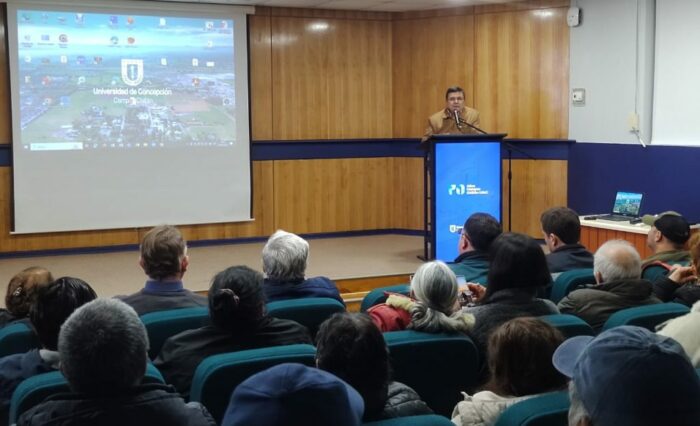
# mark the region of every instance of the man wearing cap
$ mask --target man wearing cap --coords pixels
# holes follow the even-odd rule
[[[561,313],[567,313],[575,315],[583,319],[596,331],[600,330],[611,315],[620,310],[633,307],[651,304],[661,303],[659,299],[654,296],[651,282],[641,279],[641,260],[637,251],[629,242],[622,240],[610,240],[603,244],[595,253],[593,269],[595,278],[597,284],[571,292],[559,302],[558,307]]]
[[[553,363],[556,369],[571,379],[569,393],[571,403],[569,411],[569,425],[620,426],[656,426],[661,425],[688,426],[700,424],[700,380],[682,347],[673,339],[655,334],[643,328],[634,326],[621,326],[606,331],[597,336],[576,336],[565,341],[553,354]]]
[[[671,263],[686,262],[690,262],[690,257],[688,251],[684,247],[690,236],[690,227],[686,219],[677,212],[667,211],[655,216],[649,215],[643,216],[642,220],[644,224],[652,226],[647,236],[647,246],[655,253],[643,260],[642,267],[643,269],[655,262]]]
[[[324,426],[328,425],[341,426],[359,426],[364,412],[364,402],[359,393],[348,384],[332,374],[315,368],[293,363],[285,363],[273,367],[250,377],[235,388],[221,426],[242,426],[255,425],[278,426],[287,425]]]

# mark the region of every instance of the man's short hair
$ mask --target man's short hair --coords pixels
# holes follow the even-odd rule
[[[42,346],[50,350],[57,350],[60,327],[77,308],[97,298],[95,291],[85,281],[71,277],[61,277],[45,286],[41,287],[37,293],[36,299],[31,307],[29,315],[30,321]]]
[[[149,277],[156,280],[161,280],[176,275],[181,272],[182,261],[186,254],[186,242],[180,232],[176,227],[168,225],[161,225],[153,228],[144,235],[140,248],[141,256],[144,270]]]
[[[632,279],[639,279],[641,276],[641,259],[639,254],[633,245],[627,241],[623,240],[609,240],[599,247],[594,256],[594,273],[600,273],[604,282]]]
[[[461,87],[457,86],[453,86],[448,88],[445,95],[445,99],[447,99],[451,93],[462,93],[463,97],[465,96],[465,92],[464,91]]]
[[[581,227],[578,215],[574,210],[566,207],[555,207],[549,209],[542,213],[540,220],[543,231],[547,234],[554,234],[565,244],[574,244],[578,243],[580,239]]]
[[[309,251],[309,245],[307,241],[295,234],[287,232],[282,230],[278,230],[269,238],[262,251],[263,270],[270,279],[282,281],[304,279]]]
[[[571,421],[586,415],[594,425],[625,425],[646,426],[666,424],[677,426],[697,425],[700,418],[700,380],[681,345],[673,339],[658,335],[644,328],[633,326],[619,326],[604,332],[597,336],[576,336],[565,341],[555,352],[552,359],[555,367],[563,374],[572,379],[575,389],[575,409],[578,413],[571,413]],[[584,407],[578,407],[579,399]]]
[[[493,242],[502,232],[501,224],[492,216],[486,213],[473,213],[466,221],[463,228],[463,232],[468,238],[474,248],[479,251],[488,251],[490,248]]]
[[[115,299],[97,299],[76,310],[66,321],[61,330],[58,347],[62,370],[73,391],[86,394],[91,397],[109,396],[123,394],[139,384],[145,373],[147,361],[148,339],[145,327],[134,310],[122,301]]]

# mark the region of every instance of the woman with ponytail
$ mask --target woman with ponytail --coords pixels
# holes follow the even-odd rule
[[[219,273],[213,278],[208,295],[211,324],[197,329],[184,331],[166,340],[160,353],[154,362],[168,383],[174,385],[183,397],[188,398],[194,372],[201,361],[212,355],[242,350],[301,343],[312,343],[308,330],[303,326],[293,321],[274,318],[267,315],[265,308],[265,300],[262,285],[263,275],[245,266],[233,266]]]
[[[458,286],[456,277],[447,265],[440,261],[433,261],[421,265],[413,276],[411,283],[411,297],[394,294],[388,296],[386,303],[371,307],[367,312],[382,332],[410,329],[431,333],[466,333],[471,329],[474,323],[474,317],[469,314],[463,314],[457,300],[458,296]]]

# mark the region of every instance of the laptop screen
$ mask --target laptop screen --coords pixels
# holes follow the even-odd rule
[[[613,214],[637,217],[639,214],[642,198],[642,193],[621,192],[621,191],[616,194],[613,210]]]

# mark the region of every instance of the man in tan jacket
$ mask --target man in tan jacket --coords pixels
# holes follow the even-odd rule
[[[477,110],[465,106],[465,97],[464,90],[456,85],[447,89],[446,94],[446,107],[442,110],[437,112],[429,117],[428,122],[428,126],[422,141],[425,141],[435,134],[476,134],[480,132],[468,125],[480,127],[479,114]]]

